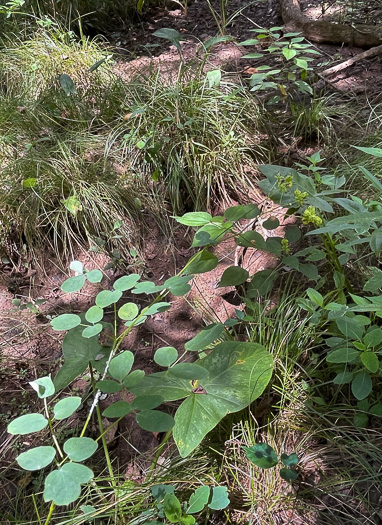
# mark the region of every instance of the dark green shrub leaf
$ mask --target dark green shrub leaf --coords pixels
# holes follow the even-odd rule
[[[312,288],[308,288],[307,293],[308,296],[310,300],[314,303],[319,306],[323,306],[323,301],[324,303],[323,297],[320,293]]]
[[[65,442],[63,447],[64,451],[72,461],[80,462],[86,460],[94,454],[98,447],[98,443],[94,440],[90,438],[86,437],[74,437],[69,439]]]
[[[295,225],[293,226],[287,227],[285,233],[285,238],[291,243],[297,242],[301,237],[301,231],[299,227]]]
[[[191,247],[200,247],[210,245],[215,245],[219,243],[223,238],[223,237],[228,230],[228,227],[222,227],[222,225],[208,224],[198,230],[195,235]]]
[[[295,481],[298,477],[298,473],[294,470],[287,468],[282,468],[280,471],[280,477],[286,481]]]
[[[258,467],[265,469],[273,467],[278,463],[278,458],[275,452],[271,446],[265,443],[259,443],[249,447],[243,447],[249,460]]]
[[[50,473],[45,480],[44,497],[44,502],[52,501],[57,505],[68,505],[76,501],[80,494],[81,490],[81,484],[85,484],[93,478],[93,472],[87,467],[77,463],[68,463],[61,466],[63,467]]]
[[[142,381],[145,376],[145,372],[142,370],[136,370],[132,372],[123,380],[124,387],[128,388],[133,387],[137,385]]]
[[[370,328],[364,337],[364,343],[365,343],[367,347],[375,347],[379,345],[382,341],[382,331],[381,329],[376,327],[377,328],[372,329]]]
[[[241,284],[245,282],[249,277],[248,271],[240,267],[235,266],[231,266],[225,270],[223,274],[220,282],[218,286],[220,287],[231,286],[236,286]]]
[[[129,403],[125,401],[117,401],[104,410],[102,415],[105,417],[110,418],[118,418],[123,417],[128,414],[133,410],[130,403]]]
[[[16,459],[19,466],[25,470],[32,471],[39,470],[44,468],[52,462],[56,454],[55,448],[51,446],[39,446],[41,447],[34,448],[20,454]]]
[[[129,274],[131,275],[121,277],[114,282],[113,286],[115,290],[126,291],[131,289],[135,287],[140,279],[140,275],[138,274]]]
[[[227,492],[227,487],[219,486],[218,487],[214,487],[212,490],[212,497],[211,501],[208,506],[210,509],[215,510],[221,510],[227,507],[230,503]]]
[[[132,408],[135,410],[147,410],[156,408],[162,404],[164,400],[163,397],[156,395],[150,395],[146,396],[139,396],[134,399],[132,403]]]
[[[368,415],[365,413],[355,413],[353,419],[354,425],[358,428],[364,428],[367,426],[369,419]]]
[[[167,310],[171,307],[171,304],[166,302],[158,302],[149,307],[144,313],[146,316],[150,315],[154,315],[160,312],[163,312]]]
[[[371,414],[378,417],[382,417],[382,403],[378,403],[370,408],[370,414]]]
[[[172,523],[179,523],[182,516],[182,510],[181,505],[177,497],[173,494],[166,494],[164,498],[163,509],[167,519]]]
[[[185,270],[185,273],[190,274],[194,274],[205,273],[214,269],[218,264],[218,258],[213,254],[206,249],[205,249],[199,253],[187,267]],[[172,289],[172,293],[174,293]]]
[[[256,231],[251,230],[240,234],[235,238],[235,241],[238,246],[255,248],[259,250],[266,250],[266,242],[262,236]]]
[[[97,306],[104,308],[118,302],[118,301],[122,296],[122,291],[118,290],[111,291],[107,290],[103,290],[96,296],[96,300],[95,301]]]
[[[139,312],[138,306],[134,303],[130,302],[131,303],[126,303],[118,309],[118,316],[123,320],[132,320],[136,318]]]
[[[154,498],[158,503],[162,502],[166,494],[173,494],[176,488],[172,485],[166,484],[157,484],[159,485],[154,485],[151,489],[151,493]]]
[[[189,505],[186,512],[189,514],[198,513],[202,511],[205,506],[208,502],[210,497],[210,486],[204,485],[195,490],[195,491],[190,497],[189,501]]]
[[[188,226],[193,226],[197,227],[202,226],[211,222],[212,217],[209,213],[203,212],[192,212],[184,214],[182,217],[174,217],[178,223]]]
[[[341,372],[337,374],[333,380],[333,383],[336,384],[341,385],[350,383],[353,379],[354,375],[353,372],[347,371],[346,369]]]
[[[97,323],[102,320],[104,313],[103,309],[98,306],[91,306],[85,314],[85,319],[90,323]]]
[[[280,224],[279,219],[278,221],[277,217],[272,216],[270,217],[262,223],[262,226],[268,230],[272,230],[277,228]]]
[[[369,395],[372,390],[372,380],[369,374],[366,370],[361,370],[357,374],[352,382],[351,387],[352,392],[356,399],[361,400],[365,399]]]
[[[169,369],[169,374],[173,375],[182,379],[191,380],[200,380],[208,377],[209,373],[205,368],[194,363],[180,363],[175,365]]]
[[[299,267],[299,271],[309,279],[312,280],[317,281],[319,277],[317,266],[312,263],[300,264],[302,263],[300,263]]]
[[[19,417],[14,420],[8,425],[7,430],[9,434],[16,435],[23,435],[37,432],[45,428],[48,424],[48,422],[42,414],[35,413],[31,413]]]
[[[63,331],[70,330],[76,327],[81,324],[81,319],[78,315],[74,314],[62,314],[51,321],[50,325],[51,324],[54,330],[59,331]]]
[[[348,338],[355,340],[362,340],[364,332],[364,327],[356,322],[354,317],[352,318],[345,316],[335,320],[335,321],[338,328],[341,332],[343,334]]]
[[[120,391],[123,387],[123,385],[112,380],[101,380],[96,383],[95,387],[105,393],[115,393]]]
[[[61,288],[62,291],[67,293],[76,292],[82,288],[86,281],[86,276],[82,274],[83,275],[76,275],[76,277],[71,277],[62,283]]]
[[[298,456],[296,453],[292,453],[289,455],[288,455],[284,453],[282,454],[281,455],[281,460],[283,464],[287,467],[293,467],[297,465],[298,463]]]
[[[53,408],[54,418],[57,420],[62,420],[67,418],[71,416],[77,409],[81,403],[81,398],[77,396],[68,397],[59,401]]]
[[[153,410],[144,410],[136,415],[136,420],[139,426],[143,429],[150,432],[166,432],[172,429],[175,423],[173,417],[170,415],[159,411]]]
[[[257,205],[251,204],[247,205],[240,205],[231,207],[227,209],[224,213],[225,218],[231,222],[235,222],[241,219],[251,219],[255,218],[260,214],[260,210]]]
[[[377,372],[379,368],[379,361],[378,357],[375,353],[371,352],[361,352],[360,357],[361,360],[366,369],[373,373]]]
[[[86,277],[90,283],[99,283],[102,281],[103,275],[101,271],[96,269],[86,273]]]
[[[110,375],[115,379],[121,382],[123,382],[126,377],[129,373],[131,369],[134,362],[134,355],[129,351],[125,351],[120,354],[112,359],[110,363],[109,370]]]
[[[327,363],[349,363],[353,361],[357,358],[360,353],[357,349],[350,347],[344,347],[331,351],[326,358]]]
[[[154,361],[159,365],[164,367],[168,367],[172,365],[178,358],[178,351],[173,347],[162,347],[157,350],[154,355]]]
[[[185,344],[185,349],[188,351],[198,351],[203,350],[206,348],[222,335],[224,331],[224,325],[221,323],[216,323],[210,325],[204,329],[192,339]]]
[[[267,294],[272,290],[274,283],[278,276],[278,272],[274,270],[268,269],[256,273],[251,280],[247,289],[247,297],[251,299],[251,298],[255,298],[260,297]]]
[[[42,399],[46,398],[53,395],[55,392],[55,388],[50,376],[45,376],[47,377],[40,378],[34,381],[30,382],[29,383],[34,390],[36,391],[39,398]]]
[[[94,325],[86,327],[83,331],[82,333],[82,337],[89,339],[90,338],[96,336],[101,333],[101,332],[103,328],[102,324],[99,323]]]

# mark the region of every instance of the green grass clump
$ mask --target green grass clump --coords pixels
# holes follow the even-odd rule
[[[204,78],[188,80],[181,76],[175,84],[171,86],[159,72],[149,77],[139,76],[128,85],[125,103],[126,113],[125,121],[117,126],[109,135],[108,152],[119,152],[121,165],[128,162],[132,172],[163,189],[175,213],[197,209],[209,209],[217,203],[228,202],[232,197],[245,196],[255,187],[256,163],[266,160],[266,152],[259,144],[259,130],[262,124],[262,112],[247,92],[229,84],[224,84],[219,88],[210,88]]]

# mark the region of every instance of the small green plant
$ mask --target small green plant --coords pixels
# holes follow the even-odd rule
[[[281,463],[283,466],[280,470],[280,477],[285,480],[291,482],[295,481],[298,477],[298,473],[295,468],[298,463],[298,457],[296,453],[292,453],[289,455],[284,453],[283,452],[279,458],[273,448],[266,443],[258,443],[250,447],[243,447],[248,458],[253,464],[262,469],[266,469],[274,467]]]

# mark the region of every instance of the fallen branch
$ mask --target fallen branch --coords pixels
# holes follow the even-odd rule
[[[358,54],[354,57],[321,72],[321,76],[326,77],[343,70],[349,67],[355,63],[362,60],[375,56],[382,53],[382,45],[378,46],[370,49],[364,52]]]

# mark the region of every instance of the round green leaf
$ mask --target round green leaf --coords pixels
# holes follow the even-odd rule
[[[8,425],[7,430],[9,434],[16,435],[23,435],[37,432],[45,428],[48,424],[48,420],[41,414],[35,413],[31,413],[19,417],[14,420]]]
[[[144,410],[138,414],[137,413],[136,419],[139,426],[143,429],[150,432],[165,432],[169,431],[173,427],[175,423],[173,417],[170,415],[159,411],[153,410]]]
[[[248,271],[240,267],[233,266],[226,269],[223,274],[218,287],[232,286],[236,286],[241,284],[245,282],[249,277]]]
[[[101,271],[96,269],[86,273],[86,276],[89,282],[92,283],[98,283],[102,281],[103,275]]]
[[[117,401],[111,405],[103,411],[103,416],[109,418],[119,418],[124,416],[130,413],[132,410],[131,404],[125,401]]]
[[[351,385],[351,389],[354,396],[359,400],[365,399],[369,395],[372,390],[372,380],[368,372],[362,369],[355,377]]]
[[[92,470],[85,466],[77,463],[68,463],[61,466],[63,467],[50,473],[45,480],[44,497],[44,502],[52,501],[57,505],[68,505],[76,500],[80,496],[81,488],[81,484],[84,484],[91,480],[94,474],[93,474]]]
[[[118,311],[118,316],[123,320],[132,320],[138,315],[139,311],[138,306],[134,303],[130,302],[123,305]]]
[[[72,415],[77,409],[81,403],[81,398],[77,396],[72,397],[68,397],[61,400],[54,406],[53,411],[55,419],[60,420],[66,419]]]
[[[85,315],[85,319],[90,323],[97,323],[102,320],[104,313],[103,309],[98,306],[95,305],[88,309],[88,310]]]
[[[279,219],[278,221],[277,217],[272,216],[270,217],[262,223],[262,226],[268,230],[272,230],[277,228],[280,224]]]
[[[86,460],[94,454],[98,447],[98,443],[92,439],[87,437],[74,437],[69,439],[65,442],[63,447],[64,451],[72,461],[80,462]]]
[[[170,368],[169,371],[172,375],[182,379],[193,380],[198,380],[206,378],[209,375],[208,370],[201,366],[193,363],[179,363]]]
[[[281,460],[283,464],[287,467],[293,467],[297,465],[298,461],[298,456],[296,453],[292,453],[289,455],[283,453],[282,455],[281,453]]]
[[[55,388],[50,376],[46,376],[38,379],[29,383],[33,389],[37,392],[39,398],[42,399],[46,398],[53,395],[55,392]]]
[[[52,462],[56,454],[55,448],[51,446],[39,446],[41,447],[34,448],[20,454],[16,459],[19,466],[25,470],[31,471],[38,470],[44,468]]]
[[[59,331],[63,331],[72,329],[81,324],[81,319],[78,315],[74,314],[62,314],[51,321],[50,325],[51,324],[54,330]]]
[[[136,397],[132,403],[132,408],[135,410],[143,410],[152,409],[156,408],[163,403],[164,399],[162,396],[154,395],[150,395],[144,396],[145,395]]]
[[[98,323],[98,324],[93,325],[85,328],[82,333],[82,337],[87,338],[87,339],[95,336],[101,333],[101,332],[103,328],[102,324]]]
[[[371,352],[363,352],[360,354],[360,358],[363,364],[370,372],[375,373],[378,371],[379,367],[379,361],[378,357],[375,353]]]
[[[150,281],[144,281],[146,282],[137,283],[135,287],[132,291],[133,294],[154,294],[163,290],[165,286],[161,285],[155,285],[155,283]]]
[[[61,286],[62,291],[69,293],[79,291],[84,285],[86,281],[86,276],[83,274],[70,278],[63,282]]]
[[[79,274],[82,274],[83,272],[83,266],[82,262],[76,260],[71,262],[69,268],[73,271]]]
[[[355,413],[353,419],[354,425],[358,428],[364,428],[367,426],[369,419],[367,414],[365,413]]]
[[[280,477],[286,481],[295,481],[298,477],[298,473],[294,470],[287,468],[282,468],[280,471]]]
[[[122,296],[122,291],[118,290],[111,291],[107,290],[102,290],[96,297],[96,305],[102,308],[108,307],[109,306],[117,302]]]
[[[134,362],[134,355],[129,351],[124,351],[124,352],[113,358],[110,363],[109,370],[110,375],[115,379],[121,382],[126,378],[130,371]]]
[[[164,367],[168,367],[174,363],[178,358],[178,351],[173,347],[161,347],[155,352],[154,357],[154,361],[159,365]]]
[[[140,275],[136,274],[129,274],[131,275],[121,277],[114,282],[113,286],[115,290],[126,291],[131,289],[135,287],[138,282],[140,278]]]
[[[145,376],[145,372],[142,370],[136,370],[132,372],[123,380],[124,387],[128,388],[133,387],[141,382]]]
[[[255,465],[261,468],[265,469],[273,467],[278,463],[278,458],[275,452],[271,446],[266,443],[259,443],[249,447],[243,447],[249,460]]]
[[[122,389],[122,385],[112,380],[101,380],[96,383],[96,388],[100,390],[105,393],[114,393],[118,392]]]

